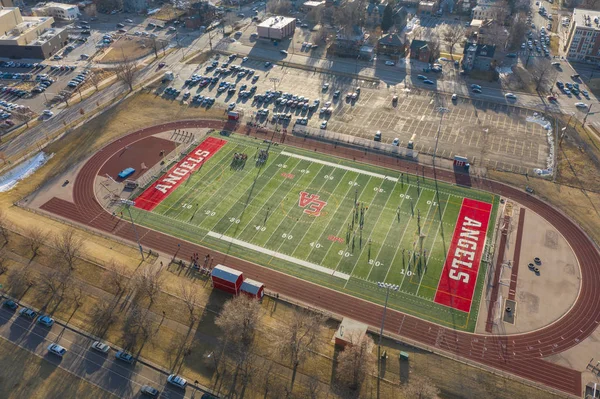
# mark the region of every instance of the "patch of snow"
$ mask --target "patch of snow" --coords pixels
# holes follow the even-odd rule
[[[546,169],[536,169],[532,170],[538,175],[543,176],[553,175],[554,155],[555,147],[554,142],[554,138],[552,124],[547,120],[540,114],[536,112],[533,116],[529,116],[525,119],[529,122],[537,123],[543,127],[547,132],[547,139],[549,146],[549,152],[546,161]]]
[[[38,154],[18,165],[10,171],[0,177],[0,192],[5,192],[9,191],[16,186],[19,181],[24,179],[31,175],[48,161],[52,157],[43,152],[38,153]]]

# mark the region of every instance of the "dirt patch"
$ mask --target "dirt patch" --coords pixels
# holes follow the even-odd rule
[[[558,233],[555,231],[551,230],[547,230],[545,236],[544,244],[545,246],[553,249],[557,248],[558,242]]]
[[[517,302],[520,308],[525,306],[527,314],[534,314],[538,313],[540,300],[538,296],[527,292],[519,291],[518,296]]]
[[[122,38],[116,41],[109,47],[104,50],[104,56],[98,61],[105,63],[120,62],[125,59],[130,60],[135,60],[144,57],[153,52],[153,44],[151,39],[132,36],[123,36]]]

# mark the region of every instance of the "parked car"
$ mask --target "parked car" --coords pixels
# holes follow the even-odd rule
[[[396,64],[392,61],[387,61],[386,60],[385,65],[389,66],[393,66]]]
[[[3,307],[5,307],[11,310],[16,310],[18,307],[17,303],[12,300],[8,299],[3,302]]]
[[[374,141],[380,142],[381,141],[382,135],[380,131],[377,131],[374,136]]]
[[[115,355],[116,358],[130,364],[133,363],[134,359],[133,355],[124,351],[118,351]]]
[[[140,392],[144,395],[151,397],[157,397],[159,393],[159,391],[155,388],[148,385],[144,385],[140,390]]]
[[[505,96],[505,98],[512,100],[516,100],[517,98],[515,94],[511,93],[506,93]]]
[[[51,327],[54,324],[55,320],[49,316],[47,315],[41,315],[37,320],[38,323],[43,325],[47,327]]]
[[[49,352],[58,356],[63,357],[65,353],[66,355],[67,350],[63,347],[60,345],[53,343],[54,344],[50,344],[47,348]]]
[[[187,386],[187,382],[184,378],[179,376],[175,374],[168,375],[167,382],[175,386],[183,389]]]
[[[576,105],[575,106],[579,108],[588,108],[588,104],[582,102],[578,102],[574,104]]]
[[[37,311],[36,313],[33,309],[26,307],[24,308],[22,308],[19,313],[20,315],[32,320],[37,316]]]
[[[106,344],[99,341],[95,341],[91,346],[91,348],[97,351],[102,353],[106,353],[110,350],[110,346]]]
[[[393,146],[399,146],[400,141],[399,138],[394,138],[393,142],[392,143]]]

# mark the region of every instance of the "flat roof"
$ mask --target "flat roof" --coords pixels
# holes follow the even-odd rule
[[[295,18],[286,17],[280,16],[274,16],[276,17],[271,17],[267,19],[258,25],[259,27],[263,27],[276,29],[280,29],[295,21]]]
[[[581,9],[575,8],[573,12],[572,20],[576,25],[576,27],[580,27],[585,28],[592,30],[600,30],[600,11],[589,10],[585,9]]]
[[[220,264],[212,269],[212,276],[225,280],[232,282],[236,282],[238,278],[243,274],[239,271]]]
[[[368,325],[350,318],[344,317],[340,325],[333,336],[336,338],[350,343],[353,335],[358,335],[360,336],[365,335],[368,329]]]
[[[77,8],[77,6],[72,4],[49,2],[51,3],[47,3],[43,6],[39,8],[51,7],[60,8],[67,10],[74,8]]]

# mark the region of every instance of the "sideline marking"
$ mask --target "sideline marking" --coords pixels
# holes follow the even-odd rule
[[[328,274],[349,281],[350,275],[343,273],[315,264],[305,261],[271,250],[265,249],[265,248],[218,233],[210,231],[206,234],[208,236],[241,246],[267,255],[294,263],[319,272]]]

